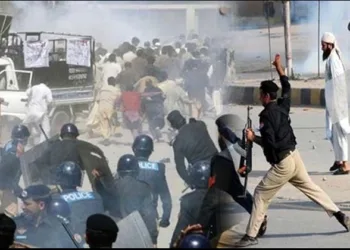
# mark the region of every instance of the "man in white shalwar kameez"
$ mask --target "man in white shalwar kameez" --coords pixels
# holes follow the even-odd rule
[[[122,71],[122,67],[121,66],[116,60],[116,55],[114,54],[110,54],[108,58],[108,60],[102,67],[102,81],[103,85],[102,87],[108,86],[108,79],[109,77],[113,77],[116,78],[118,74]]]
[[[322,37],[321,42],[323,53],[323,59],[326,63],[325,74],[325,91],[326,113],[326,131],[327,139],[331,140],[335,157],[335,161],[333,165],[329,170],[334,172],[335,175],[344,174],[348,174],[350,171],[350,167],[348,163],[348,140],[347,136],[350,132],[348,109],[347,84],[345,76],[345,69],[341,57],[340,51],[337,45],[335,37],[332,33],[326,32]]]

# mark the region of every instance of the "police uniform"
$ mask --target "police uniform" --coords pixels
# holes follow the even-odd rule
[[[33,222],[26,218],[24,214],[14,218],[17,228],[15,234],[15,240],[16,242],[41,248],[68,248],[75,247],[69,236],[60,222],[57,218],[56,218],[45,213],[37,226]],[[20,196],[21,199],[28,199],[30,198],[35,199],[51,195],[50,194],[50,190],[43,185],[38,185],[34,186],[31,186],[24,190]]]
[[[209,160],[218,152],[215,145],[210,136],[208,132],[206,124],[202,121],[192,119],[192,122],[186,123],[182,126],[178,128],[178,133],[173,143],[173,148],[176,167],[178,173],[183,180],[188,184],[188,175],[186,171],[185,158],[189,164],[194,164],[199,161],[205,160]],[[167,118],[171,124],[175,124],[184,119],[179,111],[175,110],[170,113]]]
[[[208,190],[204,189],[197,189],[185,195],[180,198],[180,208],[179,217],[171,240],[170,247],[174,244],[183,229],[187,227],[188,225],[192,225],[197,223],[197,218],[198,218],[202,202]]]
[[[86,219],[91,215],[97,213],[104,213],[103,201],[101,197],[98,193],[94,192],[90,192],[73,190],[65,190],[58,194],[53,195],[53,198],[56,198],[58,196],[64,200],[69,204],[71,212],[71,216],[70,223],[75,233],[82,235],[84,235],[86,224]]]
[[[10,141],[4,146],[3,151],[3,155],[0,164],[0,212],[6,212],[6,208],[12,204],[17,204],[17,199],[13,193],[13,191],[20,189],[18,184],[20,179],[21,174],[20,159],[16,156],[18,140],[15,139]],[[11,214],[12,216],[16,216],[17,208],[15,212],[15,214]]]
[[[121,218],[121,219],[126,217],[134,211],[138,211],[143,219],[151,237],[152,243],[156,245],[158,236],[157,221],[157,217],[156,210],[153,204],[153,199],[151,190],[150,186],[146,183],[138,180],[131,176],[126,176],[121,178],[116,181],[116,187],[118,195],[118,203],[116,209],[112,215],[112,216]]]
[[[169,221],[171,213],[172,207],[172,202],[170,193],[166,179],[165,172],[165,165],[162,163],[147,161],[147,159],[140,157],[138,157],[139,166],[140,170],[139,169],[138,179],[147,183],[151,188],[153,196],[153,203],[156,209],[157,208],[158,202],[158,197],[159,195],[162,202],[163,208],[163,212],[162,221]]]
[[[325,192],[311,180],[300,155],[296,147],[296,139],[291,124],[289,114],[291,102],[291,87],[287,76],[280,74],[280,79],[282,87],[282,97],[276,100],[271,101],[265,105],[264,109],[260,114],[260,129],[261,137],[255,135],[254,142],[262,146],[264,154],[271,167],[255,189],[253,210],[247,227],[246,234],[235,246],[242,247],[258,244],[256,237],[260,226],[264,219],[268,204],[280,189],[288,182],[297,188],[307,196],[322,207],[330,215],[334,215],[339,222],[349,231],[350,227],[350,218],[343,213],[339,209]],[[264,93],[272,94],[277,92],[278,87],[273,81],[265,81],[261,83],[260,90]]]

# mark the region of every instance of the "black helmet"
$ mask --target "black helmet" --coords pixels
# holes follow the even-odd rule
[[[194,164],[189,166],[188,170],[189,180],[189,185],[193,188],[207,188],[208,186],[209,179],[210,175],[210,162],[208,161],[199,161]]]
[[[206,236],[200,233],[193,233],[186,235],[181,241],[178,248],[211,248],[210,243],[210,242]]]
[[[146,135],[140,135],[136,137],[133,143],[132,148],[135,155],[136,156],[140,156],[149,157],[149,156],[152,152],[154,149],[153,139],[150,136]]]
[[[71,213],[70,207],[69,205],[64,199],[60,198],[53,198],[49,206],[48,211],[50,215],[58,218],[64,221],[68,221],[70,217]]]
[[[62,163],[57,167],[55,174],[55,181],[57,185],[59,185],[67,187],[77,187],[82,185],[82,171],[80,167],[77,163],[71,161],[67,161]]]
[[[29,137],[30,135],[29,128],[24,125],[17,125],[13,127],[11,135],[12,139],[20,139],[22,140]]]
[[[74,124],[70,123],[66,123],[68,124],[64,124],[61,129],[60,134],[61,138],[66,135],[69,135],[76,138],[77,137],[79,136],[79,132],[77,127]]]
[[[127,175],[134,176],[135,178],[138,174],[139,170],[138,160],[134,156],[130,154],[126,154],[121,157],[120,158],[118,162],[117,168],[117,172],[119,176],[123,177]]]

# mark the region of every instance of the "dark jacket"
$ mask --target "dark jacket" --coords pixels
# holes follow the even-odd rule
[[[291,87],[287,76],[281,76],[280,79],[282,87],[282,96],[276,101],[270,102],[264,109],[260,114],[260,122],[261,144],[265,156],[267,160],[270,164],[277,164],[284,159],[287,154],[295,149],[296,145],[296,139],[293,130],[291,126],[291,121],[289,115],[290,108],[291,104]]]
[[[186,169],[185,158],[189,164],[193,164],[199,161],[211,159],[218,151],[208,132],[206,124],[202,121],[195,121],[187,124],[180,128],[176,137],[173,144],[174,155],[177,172],[184,181],[188,183],[188,175]]]
[[[137,78],[137,81],[143,77],[145,73],[145,69],[148,64],[148,63],[146,59],[141,57],[136,57],[136,58],[132,60],[132,68],[136,74]]]
[[[50,216],[46,216],[39,225],[37,228],[34,224],[29,221],[22,214],[14,219],[16,224],[15,241],[20,243],[27,244],[39,248],[76,248],[74,244],[67,233],[59,220],[55,217]]]
[[[201,206],[202,206],[202,202],[208,190],[204,189],[196,189],[190,193],[183,195],[180,199],[180,210],[177,223],[174,230],[170,245],[171,248],[175,242],[183,229],[187,227],[188,225],[192,225],[197,223],[197,219],[199,215]]]
[[[158,231],[157,226],[157,218],[156,210],[153,204],[153,199],[151,190],[150,186],[146,183],[138,180],[130,176],[126,176],[121,178],[116,181],[116,186],[118,199],[118,203],[116,206],[116,210],[112,212],[112,216],[122,219],[126,217],[134,211],[138,211],[143,219],[150,234],[153,244],[157,244]]]
[[[145,87],[144,93],[142,96],[142,109],[144,113],[145,113],[147,117],[163,117],[164,119],[164,102],[165,98],[163,93],[161,89],[152,85]]]
[[[163,213],[161,220],[170,221],[171,212],[172,208],[172,202],[170,193],[165,173],[165,166],[163,163],[151,162],[144,158],[138,157],[140,170],[138,177],[138,179],[147,183],[151,188],[153,196],[153,204],[157,209],[158,203],[158,197],[160,197],[162,203]]]
[[[21,170],[20,161],[18,157],[16,155],[17,149],[17,145],[16,141],[12,140],[6,144],[3,149],[3,153],[0,164],[0,190],[13,190],[19,188],[18,184],[21,176]]]

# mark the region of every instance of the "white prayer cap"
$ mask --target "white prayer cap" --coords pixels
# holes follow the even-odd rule
[[[334,44],[336,43],[336,39],[334,35],[335,34],[333,34],[329,32],[325,32],[322,37],[321,41],[326,42],[324,43]]]

